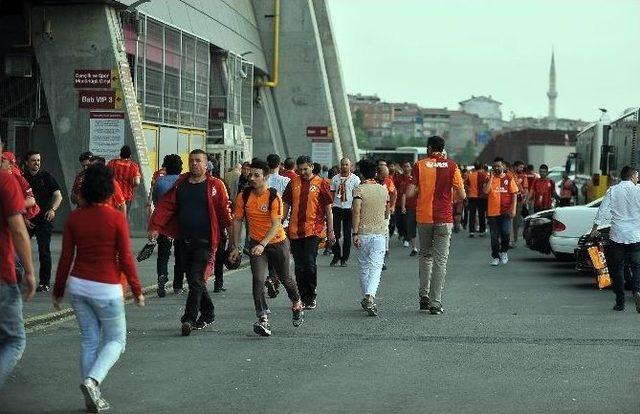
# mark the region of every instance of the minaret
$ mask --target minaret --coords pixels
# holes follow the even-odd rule
[[[556,129],[556,100],[557,96],[556,85],[556,77],[554,57],[554,52],[552,51],[551,63],[550,67],[549,78],[549,89],[547,95],[549,100],[548,125],[548,129]]]

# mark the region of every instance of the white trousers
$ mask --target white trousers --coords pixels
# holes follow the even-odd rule
[[[360,277],[361,287],[363,295],[370,295],[375,297],[380,281],[385,254],[385,246],[386,242],[385,235],[379,234],[373,234],[369,235],[360,235],[360,240],[362,244],[359,249],[358,259],[360,266]]]

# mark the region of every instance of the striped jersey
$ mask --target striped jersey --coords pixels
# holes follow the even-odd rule
[[[417,222],[422,224],[443,223],[453,223],[452,198],[452,193],[454,189],[462,189],[464,185],[460,171],[456,163],[452,160],[441,157],[430,157],[418,161],[413,165],[412,181],[418,188],[418,197],[416,211]]]
[[[465,184],[466,189],[468,198],[476,198],[484,196],[482,190],[484,183],[488,180],[488,175],[485,171],[481,170],[474,170],[469,172]]]
[[[135,186],[133,182],[135,178],[140,176],[140,170],[137,163],[129,159],[113,159],[106,165],[113,171],[115,179],[121,187],[124,197],[127,202],[133,200],[134,196],[134,188]]]
[[[518,186],[512,174],[503,173],[500,177],[494,175],[491,177],[490,186],[490,191],[488,196],[487,217],[493,217],[500,216],[512,212],[513,206],[513,201],[515,196],[519,191]]]
[[[284,202],[291,206],[291,211],[288,232],[289,239],[297,239],[314,236],[320,236],[324,229],[325,215],[325,207],[332,204],[332,197],[329,183],[321,177],[317,176],[313,176],[310,180],[306,180],[299,176],[294,176],[286,187],[282,197]]]

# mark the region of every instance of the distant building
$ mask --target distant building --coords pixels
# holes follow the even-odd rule
[[[459,102],[461,111],[472,114],[478,115],[488,126],[491,131],[498,131],[502,129],[503,125],[502,113],[500,107],[502,103],[495,100],[490,96],[473,96],[469,99]]]
[[[422,114],[423,124],[423,132],[425,136],[439,135],[445,138],[449,136],[451,112],[446,108],[421,108],[420,110]]]
[[[486,122],[477,115],[461,111],[450,111],[450,119],[449,132],[447,142],[447,146],[451,155],[457,154],[471,142],[476,149],[476,154],[482,150],[484,143],[480,142],[479,137],[483,134],[487,134],[489,128]]]
[[[393,110],[394,114],[393,121],[391,126],[392,130],[392,135],[401,136],[408,138],[422,137],[424,136],[423,129],[423,120],[420,109],[416,104],[403,103],[405,104],[391,104],[394,106]]]

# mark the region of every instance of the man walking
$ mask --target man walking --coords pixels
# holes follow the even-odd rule
[[[405,234],[405,246],[410,246],[411,248],[410,256],[413,257],[418,255],[418,251],[416,243],[417,229],[416,213],[417,203],[417,196],[408,197],[406,190],[412,178],[411,173],[412,165],[408,162],[403,163],[404,174],[406,178],[404,190],[402,188],[401,205],[401,214],[396,216],[397,223],[404,222],[403,226]],[[398,189],[398,193],[400,194],[400,189]]]
[[[548,178],[548,167],[546,164],[542,164],[539,169],[540,177],[536,179],[532,186],[530,186],[530,190],[528,200],[533,203],[534,211],[535,212],[551,209],[552,207],[552,201],[558,197],[555,191],[555,185],[554,181]]]
[[[24,270],[23,282],[25,286],[24,293],[24,299],[29,300],[33,297],[35,289],[35,281],[28,233],[21,213],[25,210],[25,200],[17,180],[3,169],[0,173],[0,391],[25,350],[26,339],[22,310],[22,302],[20,284],[16,276],[14,257],[16,252],[22,263]]]
[[[159,297],[165,297],[166,293],[166,288],[165,286],[168,281],[168,263],[173,245],[175,261],[173,276],[173,289],[175,294],[182,294],[183,286],[183,276],[184,272],[181,265],[180,243],[176,240],[171,239],[165,235],[159,234],[157,240],[158,253],[157,256],[157,278],[158,284],[157,293]],[[178,179],[182,171],[182,159],[176,154],[169,154],[164,157],[163,164],[164,174],[158,177],[152,190],[152,201],[155,206],[175,183]]]
[[[230,254],[229,258],[233,261],[241,254],[237,247],[239,242],[242,229],[242,220],[248,221],[250,242],[249,246],[250,254],[249,258],[253,280],[253,296],[256,314],[258,320],[254,325],[254,332],[262,336],[271,336],[271,329],[268,319],[270,313],[265,296],[264,288],[268,273],[269,265],[273,266],[292,303],[292,319],[294,327],[300,326],[303,321],[303,306],[296,283],[289,274],[289,242],[286,237],[282,224],[284,209],[282,199],[275,189],[268,187],[265,177],[270,170],[269,165],[262,160],[254,160],[250,166],[249,180],[250,186],[237,196],[234,211],[234,221]]]
[[[416,210],[420,250],[419,273],[420,277],[419,300],[420,310],[427,310],[432,314],[438,315],[443,313],[442,301],[441,297],[445,279],[453,222],[453,215],[452,206],[454,201],[463,200],[466,196],[461,175],[456,163],[452,160],[445,158],[443,154],[445,143],[444,138],[437,136],[428,137],[427,148],[428,157],[419,161],[413,166],[412,181],[407,190],[407,196],[411,197],[417,194],[418,199]]]
[[[504,171],[505,167],[504,161],[500,158],[495,158],[492,169],[492,176],[489,181],[485,183],[483,190],[488,197],[488,207],[487,211],[491,238],[491,253],[492,259],[490,264],[497,267],[500,263],[505,264],[508,262],[508,252],[510,245],[510,233],[512,229],[512,220],[516,213],[516,196],[518,192],[518,187],[513,177]]]
[[[637,185],[639,180],[637,169],[629,166],[623,166],[620,175],[621,182],[608,189],[596,214],[591,232],[591,237],[598,237],[598,227],[610,221],[611,225],[609,237],[609,244],[607,260],[612,280],[613,290],[615,294],[615,304],[612,310],[621,311],[625,310],[624,276],[626,266],[630,266],[631,274],[631,289],[635,303],[636,311],[640,313],[640,189]]]
[[[477,235],[484,235],[486,232],[486,199],[483,195],[482,190],[484,184],[487,180],[488,176],[481,163],[475,162],[473,170],[469,172],[465,185],[467,191],[469,212],[469,237],[472,238]],[[476,223],[478,223],[478,232],[476,232]]]
[[[33,191],[36,200],[36,204],[40,207],[40,212],[31,220],[27,221],[27,226],[31,236],[35,235],[37,241],[39,258],[39,285],[36,291],[41,292],[48,292],[50,283],[51,273],[51,255],[50,246],[53,227],[52,223],[60,206],[62,199],[61,191],[57,182],[51,174],[41,169],[41,154],[37,151],[29,151],[26,156],[27,166],[25,178],[29,183]]]
[[[512,236],[510,246],[512,248],[516,247],[517,243],[520,225],[523,218],[522,213],[526,203],[529,186],[527,175],[525,171],[525,165],[523,161],[516,161],[514,164],[514,171],[513,175],[518,188],[517,201],[515,214],[512,220],[513,221],[512,230]]]
[[[388,228],[386,220],[390,213],[390,207],[388,202],[389,196],[387,189],[375,181],[377,167],[373,161],[364,158],[359,165],[364,182],[355,188],[352,208],[354,229],[353,236],[354,245],[359,251],[358,259],[360,266],[360,279],[363,298],[360,305],[371,316],[377,316],[377,306],[375,300],[381,276],[382,268],[384,262],[386,245],[386,235],[388,235]]]
[[[559,201],[558,206],[561,207],[572,206],[570,205],[576,204],[573,200],[577,200],[578,192],[577,186],[574,181],[569,178],[568,172],[564,171],[562,174],[562,180],[559,186]]]
[[[410,162],[406,161],[399,167],[399,169],[392,177],[397,193],[397,199],[401,202],[397,202],[395,211],[391,213],[393,218],[395,219],[395,226],[398,230],[399,240],[403,242],[403,247],[409,247],[410,243],[407,238],[405,213],[403,213],[401,203],[402,199],[405,194],[410,179],[410,175],[412,166]]]
[[[220,234],[226,227],[230,232],[232,220],[226,188],[221,180],[206,173],[207,163],[207,155],[202,149],[196,149],[189,153],[189,173],[182,174],[171,189],[159,201],[151,217],[149,227],[149,240],[157,240],[160,233],[174,239],[179,238],[183,269],[186,273],[189,290],[184,313],[181,319],[183,336],[189,336],[193,328],[202,329],[215,321],[214,306],[207,290],[206,284],[213,271],[216,252],[219,246]]]
[[[120,151],[120,158],[111,160],[106,166],[113,171],[115,180],[119,185],[123,193],[126,203],[126,213],[129,214],[134,196],[135,187],[139,185],[141,177],[139,165],[131,159],[132,153],[131,149],[128,145],[124,145]]]
[[[320,177],[313,174],[313,164],[309,156],[304,155],[297,158],[296,164],[300,175],[295,176],[288,184],[283,195],[283,201],[290,207],[291,217],[288,229],[288,235],[291,242],[291,249],[294,259],[296,279],[300,295],[306,309],[316,309],[317,268],[316,261],[320,239],[326,223],[328,245],[334,244],[335,239],[331,206],[332,198],[329,185]]]
[[[360,178],[351,172],[351,161],[347,158],[343,158],[340,163],[340,174],[333,177],[331,184],[331,191],[333,198],[333,227],[336,240],[332,247],[333,257],[330,266],[335,266],[339,261],[341,267],[346,267],[349,258],[351,246],[352,220],[352,213],[353,191],[360,183]],[[341,235],[343,237],[342,246],[340,244]]]

